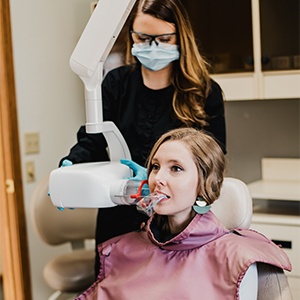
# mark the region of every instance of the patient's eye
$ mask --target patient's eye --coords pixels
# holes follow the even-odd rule
[[[183,168],[179,166],[175,165],[171,167],[172,172],[179,172],[183,171]]]
[[[151,165],[151,169],[155,171],[155,170],[159,170],[159,168],[160,168],[158,164],[155,163]]]

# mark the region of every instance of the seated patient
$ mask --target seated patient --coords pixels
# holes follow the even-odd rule
[[[291,265],[287,256],[279,247],[262,235],[254,231],[238,229],[231,231],[224,227],[210,209],[210,205],[219,197],[222,184],[225,161],[224,154],[214,139],[198,130],[190,128],[180,128],[166,133],[154,145],[148,161],[148,183],[150,190],[167,196],[154,207],[154,213],[144,227],[138,232],[131,232],[111,239],[99,245],[100,261],[100,272],[95,283],[77,299],[153,300],[170,299],[202,299],[206,300],[235,299],[244,299],[241,295],[247,295],[246,299],[256,299],[258,290],[252,289],[242,293],[243,282],[249,270],[259,262],[275,266],[281,269],[291,270]]]

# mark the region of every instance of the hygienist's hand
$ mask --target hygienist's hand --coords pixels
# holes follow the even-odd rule
[[[147,180],[147,169],[143,167],[131,160],[125,159],[121,159],[120,162],[125,165],[126,165],[131,169],[132,169],[134,173],[134,177],[127,178],[130,180]]]
[[[67,159],[66,159],[62,161],[62,163],[61,167],[64,167],[73,165],[73,162]]]

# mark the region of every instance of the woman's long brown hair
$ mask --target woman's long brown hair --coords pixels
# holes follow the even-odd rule
[[[206,125],[206,114],[204,110],[205,102],[211,88],[207,62],[201,55],[198,49],[195,39],[194,34],[187,12],[179,0],[138,0],[132,12],[128,22],[129,26],[127,47],[126,60],[127,64],[137,64],[136,58],[131,55],[131,50],[133,42],[130,33],[135,17],[139,13],[149,14],[154,17],[174,24],[176,28],[178,42],[180,54],[180,60],[173,62],[173,69],[171,81],[175,88],[173,99],[173,108],[177,118],[187,126],[202,127]]]

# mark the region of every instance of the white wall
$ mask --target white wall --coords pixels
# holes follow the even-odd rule
[[[60,158],[68,153],[69,149],[76,141],[76,131],[85,121],[83,85],[77,76],[70,70],[68,60],[90,15],[90,0],[51,0],[47,1],[33,0],[22,1],[18,0],[10,0],[16,88],[19,122],[19,128],[24,185],[24,193],[30,256],[33,299],[37,300],[46,299],[52,292],[45,283],[42,276],[42,269],[46,262],[56,254],[63,251],[66,247],[54,247],[48,246],[40,240],[33,228],[30,218],[30,198],[36,183],[26,183],[24,168],[26,161],[34,161],[36,172],[36,182],[42,178],[58,165]],[[40,153],[33,155],[24,155],[24,132],[40,132]]]
[[[278,99],[276,100],[227,101],[225,105],[225,112],[227,131],[227,146],[228,154],[226,155],[228,163],[228,176],[236,177],[247,183],[257,180],[261,178],[261,160],[263,157],[282,158],[300,158],[300,125],[299,121],[300,103],[300,99]]]

